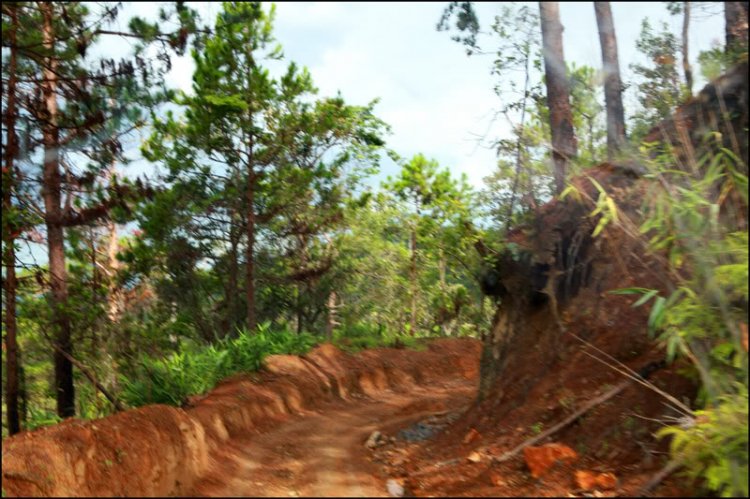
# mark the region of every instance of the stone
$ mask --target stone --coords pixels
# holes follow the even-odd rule
[[[575,482],[580,489],[594,489],[598,488],[605,489],[613,489],[617,487],[618,481],[615,475],[611,473],[594,473],[592,472],[579,470],[574,472]]]
[[[386,483],[387,490],[391,496],[396,497],[402,497],[404,494],[404,487],[393,479],[389,479]]]
[[[503,476],[498,473],[492,473],[490,476],[490,480],[492,484],[493,485],[497,487],[505,486],[506,484],[505,480],[501,477]]]
[[[538,447],[528,447],[524,448],[524,455],[526,463],[534,478],[538,478],[543,474],[558,461],[566,464],[570,464],[578,459],[578,454],[572,449],[566,445],[555,443],[551,443]]]
[[[473,463],[477,463],[481,461],[483,459],[482,458],[480,454],[476,452],[472,452],[467,458],[468,461]]]
[[[380,439],[382,435],[381,432],[377,431],[373,431],[368,438],[365,443],[366,447],[371,449],[377,447],[379,444]]]
[[[593,489],[596,483],[595,476],[593,473],[586,471],[574,471],[575,482],[579,489]]]
[[[472,442],[481,437],[481,435],[477,430],[472,428],[466,435],[463,440],[464,444],[468,444]]]

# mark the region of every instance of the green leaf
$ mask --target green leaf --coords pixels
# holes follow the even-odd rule
[[[613,222],[617,223],[618,221],[617,208],[612,198],[608,196],[606,196],[606,201],[611,213],[612,218]]]
[[[559,195],[559,199],[562,200],[569,194],[573,194],[577,201],[581,202],[581,198],[580,193],[577,188],[573,185],[571,184]]]
[[[651,290],[651,291],[647,293],[637,301],[631,305],[631,308],[635,308],[640,306],[647,302],[649,300],[658,293],[658,290]]]
[[[599,222],[593,233],[592,232],[592,237],[597,237],[600,232],[605,228],[609,220],[605,217],[602,217]]]
[[[656,298],[656,299],[650,315],[648,319],[648,327],[651,334],[655,333],[656,330],[660,324],[663,314],[665,301],[667,300],[660,296]]]
[[[637,294],[648,293],[652,292],[656,293],[656,291],[648,288],[638,287],[630,287],[626,288],[622,288],[615,290],[611,290],[607,292],[610,294],[624,295]]]
[[[606,192],[596,180],[591,177],[587,175],[587,177],[598,190],[600,193],[606,195]]]

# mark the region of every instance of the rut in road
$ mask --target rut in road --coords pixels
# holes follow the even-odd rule
[[[195,486],[192,495],[213,497],[224,496],[389,497],[386,487],[387,476],[382,475],[380,465],[369,460],[370,452],[364,445],[365,440],[375,430],[405,426],[428,415],[444,410],[468,406],[477,393],[475,383],[459,378],[448,382],[412,387],[408,392],[382,391],[372,398],[363,398],[356,401],[338,401],[329,403],[320,411],[300,411],[295,419],[266,433],[234,439],[225,444],[225,461],[215,463],[211,472]]]

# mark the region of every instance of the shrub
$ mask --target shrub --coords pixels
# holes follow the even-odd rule
[[[270,331],[269,322],[258,326],[258,331],[253,335],[242,329],[236,338],[220,340],[216,346],[194,347],[161,360],[155,360],[145,356],[141,358],[135,375],[130,378],[120,375],[124,387],[122,397],[125,402],[135,407],[153,403],[180,405],[187,397],[204,393],[212,388],[217,381],[237,373],[257,371],[263,367],[263,361],[268,355],[281,354],[301,355],[308,352],[320,339],[308,333],[295,334],[286,329],[275,331]]]
[[[644,294],[633,306],[641,306],[654,299],[648,322],[649,334],[657,337],[665,348],[668,362],[681,355],[691,360],[694,375],[702,382],[698,404],[702,409],[686,415],[658,433],[660,437],[672,436],[671,449],[674,459],[683,463],[692,477],[702,477],[710,490],[725,496],[748,495],[748,364],[747,341],[748,277],[748,239],[747,224],[722,214],[747,212],[748,194],[747,167],[729,149],[720,150],[697,161],[693,172],[670,170],[670,155],[664,155],[650,162],[652,176],[660,180],[665,191],[651,200],[648,217],[639,232],[651,236],[649,244],[653,251],[663,250],[667,253],[669,269],[675,280],[675,291],[668,297],[659,296],[658,290],[630,288],[614,291],[621,294],[638,293]]]

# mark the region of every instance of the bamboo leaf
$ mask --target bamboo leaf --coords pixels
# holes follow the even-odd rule
[[[631,308],[635,308],[641,306],[653,297],[658,293],[658,290],[651,290],[651,291],[647,293],[637,301],[631,305]]]

